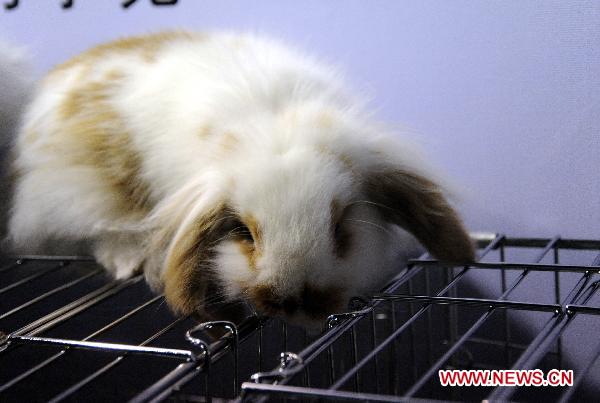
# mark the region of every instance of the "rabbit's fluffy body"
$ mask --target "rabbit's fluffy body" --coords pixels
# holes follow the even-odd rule
[[[268,314],[282,314],[304,323],[343,308],[349,297],[370,291],[387,280],[416,243],[405,227],[439,257],[454,260],[472,259],[472,250],[460,223],[410,147],[390,136],[344,91],[337,73],[275,42],[249,35],[223,34],[203,35],[178,32],[125,39],[97,47],[54,69],[41,84],[26,114],[15,145],[17,180],[9,226],[10,237],[17,247],[36,247],[48,239],[89,242],[96,259],[121,279],[142,269],[153,288],[163,291],[173,310],[188,314],[200,308],[209,280],[219,285],[227,298],[246,298]]]

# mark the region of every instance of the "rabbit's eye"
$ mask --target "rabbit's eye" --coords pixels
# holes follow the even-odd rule
[[[251,232],[247,226],[243,224],[239,225],[235,232],[236,236],[242,240],[250,243],[254,243],[254,239]]]
[[[231,237],[236,238],[249,243],[254,243],[254,239],[250,230],[247,226],[238,219],[232,219],[223,224],[223,231],[227,237]]]

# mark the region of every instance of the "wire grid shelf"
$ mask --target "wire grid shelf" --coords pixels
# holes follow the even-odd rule
[[[214,305],[225,320],[198,322],[195,318],[171,316],[161,296],[151,294],[140,275],[125,281],[111,281],[90,258],[74,257],[25,256],[0,261],[0,401],[79,401],[108,400],[131,401],[266,401],[296,400],[305,401],[391,401],[420,400],[569,401],[594,400],[600,390],[600,292],[600,241],[563,239],[519,238],[477,236],[481,260],[469,266],[448,267],[426,257],[412,261],[380,294],[354,299],[348,312],[329,316],[320,334],[310,335],[279,320],[256,317],[247,310],[245,315],[228,315],[232,304]],[[438,369],[575,369],[574,387],[442,387],[437,376]]]

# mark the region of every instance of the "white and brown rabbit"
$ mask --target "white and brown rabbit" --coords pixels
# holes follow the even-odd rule
[[[209,283],[217,283],[228,299],[244,298],[269,315],[283,315],[294,322],[313,323],[329,313],[344,310],[350,296],[373,291],[389,279],[414,244],[412,234],[438,259],[454,262],[471,261],[475,255],[462,223],[414,151],[362,110],[361,103],[345,93],[337,73],[271,40],[250,35],[218,33],[204,35],[181,32],[171,32],[124,39],[96,47],[55,68],[40,85],[26,113],[15,144],[15,168],[18,173],[8,233],[16,247],[36,247],[51,238],[62,242],[88,240],[98,261],[120,279],[142,270],[151,286],[163,292],[172,310],[186,315],[200,309]]]

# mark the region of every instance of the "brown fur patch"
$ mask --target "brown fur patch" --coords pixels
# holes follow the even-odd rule
[[[212,130],[212,129],[211,125],[207,124],[205,124],[200,127],[197,132],[199,137],[201,138],[205,138],[209,136]]]
[[[163,47],[169,43],[180,40],[187,40],[192,41],[204,38],[201,34],[187,32],[185,31],[166,31],[147,35],[137,36],[133,36],[119,39],[96,46],[76,56],[54,68],[51,72],[59,72],[81,64],[87,65],[104,58],[109,55],[117,53],[133,53],[137,54],[146,61],[151,62],[155,60],[157,54]]]
[[[79,84],[66,96],[58,111],[64,122],[63,130],[56,135],[62,136],[60,146],[65,148],[63,157],[70,160],[73,164],[92,167],[97,170],[111,193],[116,195],[121,210],[132,212],[147,212],[149,208],[149,185],[141,178],[141,157],[132,145],[127,126],[117,110],[111,105],[111,99],[125,78],[123,74],[117,71],[109,71],[101,81],[90,81]]]
[[[378,205],[381,213],[386,219],[403,227],[415,235],[420,242],[437,258],[443,261],[453,263],[466,263],[474,260],[474,251],[472,243],[458,215],[446,200],[439,186],[430,180],[418,174],[397,169],[370,174],[366,179],[364,185],[369,199]]]
[[[248,294],[251,299],[258,309],[263,312],[270,315],[275,315],[279,313],[282,308],[282,303],[279,299],[272,285],[258,285],[253,287],[248,290]]]
[[[355,169],[351,157],[343,153],[338,153],[334,151],[328,146],[324,144],[320,144],[318,147],[318,151],[321,153],[335,158],[342,163],[343,166],[349,171],[354,173]]]
[[[233,151],[237,145],[239,140],[238,139],[236,135],[230,132],[227,132],[222,135],[220,140],[219,142],[221,151],[225,153],[229,153]]]
[[[227,210],[224,205],[218,205],[198,217],[188,228],[184,228],[179,236],[172,241],[165,264],[165,270],[163,276],[165,298],[171,309],[180,314],[190,314],[202,309],[207,283],[206,271],[214,252],[212,248],[212,243],[223,235],[221,229],[222,218]]]
[[[245,240],[241,240],[236,242],[242,254],[246,257],[249,267],[253,272],[257,272],[256,262],[259,257],[259,253],[255,247],[252,243]]]
[[[253,238],[253,242],[246,240],[242,240],[238,241],[238,245],[242,253],[246,257],[249,266],[252,271],[257,271],[257,260],[260,258],[261,254],[262,236],[260,228],[256,219],[251,215],[246,215],[241,221],[249,230]]]
[[[261,245],[262,243],[262,233],[259,225],[257,220],[251,215],[245,215],[242,219],[243,223],[247,226],[251,233],[256,245]]]

